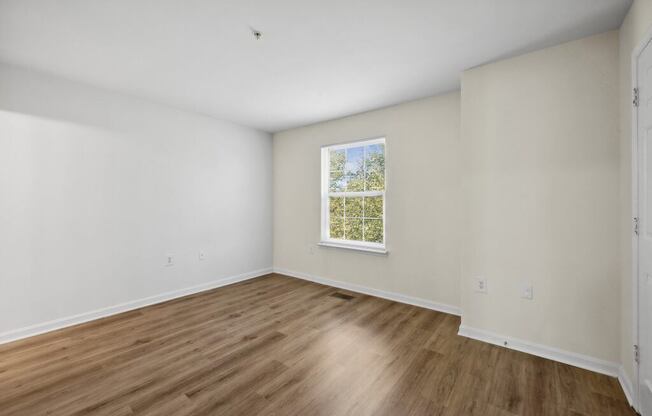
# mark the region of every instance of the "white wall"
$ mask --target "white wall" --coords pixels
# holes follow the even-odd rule
[[[631,60],[633,51],[643,39],[648,30],[652,30],[652,1],[646,0],[635,0],[632,5],[620,29],[619,62],[620,77],[619,98],[620,120],[620,179],[621,279],[621,358],[623,366],[630,380],[634,382],[633,351],[633,323],[632,232],[632,166],[631,162],[632,150],[632,99]]]
[[[218,279],[271,267],[272,143],[270,135],[210,118],[191,114],[117,94],[12,67],[0,65],[0,338],[13,330],[167,292],[212,282]],[[176,265],[164,268],[167,253],[174,255]],[[198,250],[205,250],[206,260],[198,261]]]
[[[455,307],[459,307],[459,231],[460,227],[459,204],[459,91],[367,113],[274,134],[274,267],[423,299]],[[320,238],[320,146],[380,136],[386,137],[387,200],[386,224],[388,256],[380,256],[334,248],[315,247]]]
[[[618,33],[609,32],[472,69],[462,74],[462,128],[464,232],[462,256],[462,325],[613,362],[619,362],[620,303],[619,258],[618,194],[619,190],[617,75]],[[488,280],[489,294],[473,292],[474,276],[485,276]],[[534,284],[534,300],[525,300],[520,297],[523,282]]]

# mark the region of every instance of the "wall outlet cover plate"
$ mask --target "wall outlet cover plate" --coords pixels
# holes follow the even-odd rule
[[[487,293],[487,279],[484,277],[475,277],[473,281],[474,287],[474,291],[480,293]]]

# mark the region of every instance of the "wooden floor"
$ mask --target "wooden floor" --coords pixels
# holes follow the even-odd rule
[[[362,415],[481,415],[485,416],[534,415],[633,415],[616,379],[536,357],[457,336],[458,317],[277,275],[271,275],[9,344],[0,345],[0,415]],[[341,292],[355,296],[348,300],[331,295]]]

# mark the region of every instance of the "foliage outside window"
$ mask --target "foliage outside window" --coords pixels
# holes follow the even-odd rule
[[[346,144],[330,146],[322,148],[322,238],[323,242],[343,243],[358,246],[368,246],[372,248],[385,248],[385,139],[376,139]]]

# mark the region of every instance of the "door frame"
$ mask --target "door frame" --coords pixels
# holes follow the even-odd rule
[[[631,178],[632,182],[632,214],[631,218],[632,222],[639,217],[638,202],[639,204],[639,183],[638,160],[639,155],[638,146],[638,107],[632,105],[631,130],[631,160],[632,174]],[[632,228],[631,235],[632,259],[632,302],[633,306],[632,311],[632,348],[636,345],[640,346],[639,341],[639,283],[638,262],[639,258],[638,245],[639,240],[637,235]],[[638,61],[640,56],[645,49],[652,41],[652,26],[650,26],[643,38],[632,52],[631,59],[631,83],[630,94],[633,94],[634,88],[638,88]],[[639,398],[640,387],[639,365],[634,359],[632,363],[634,370],[634,377],[631,394],[632,405],[637,411],[640,407]]]

